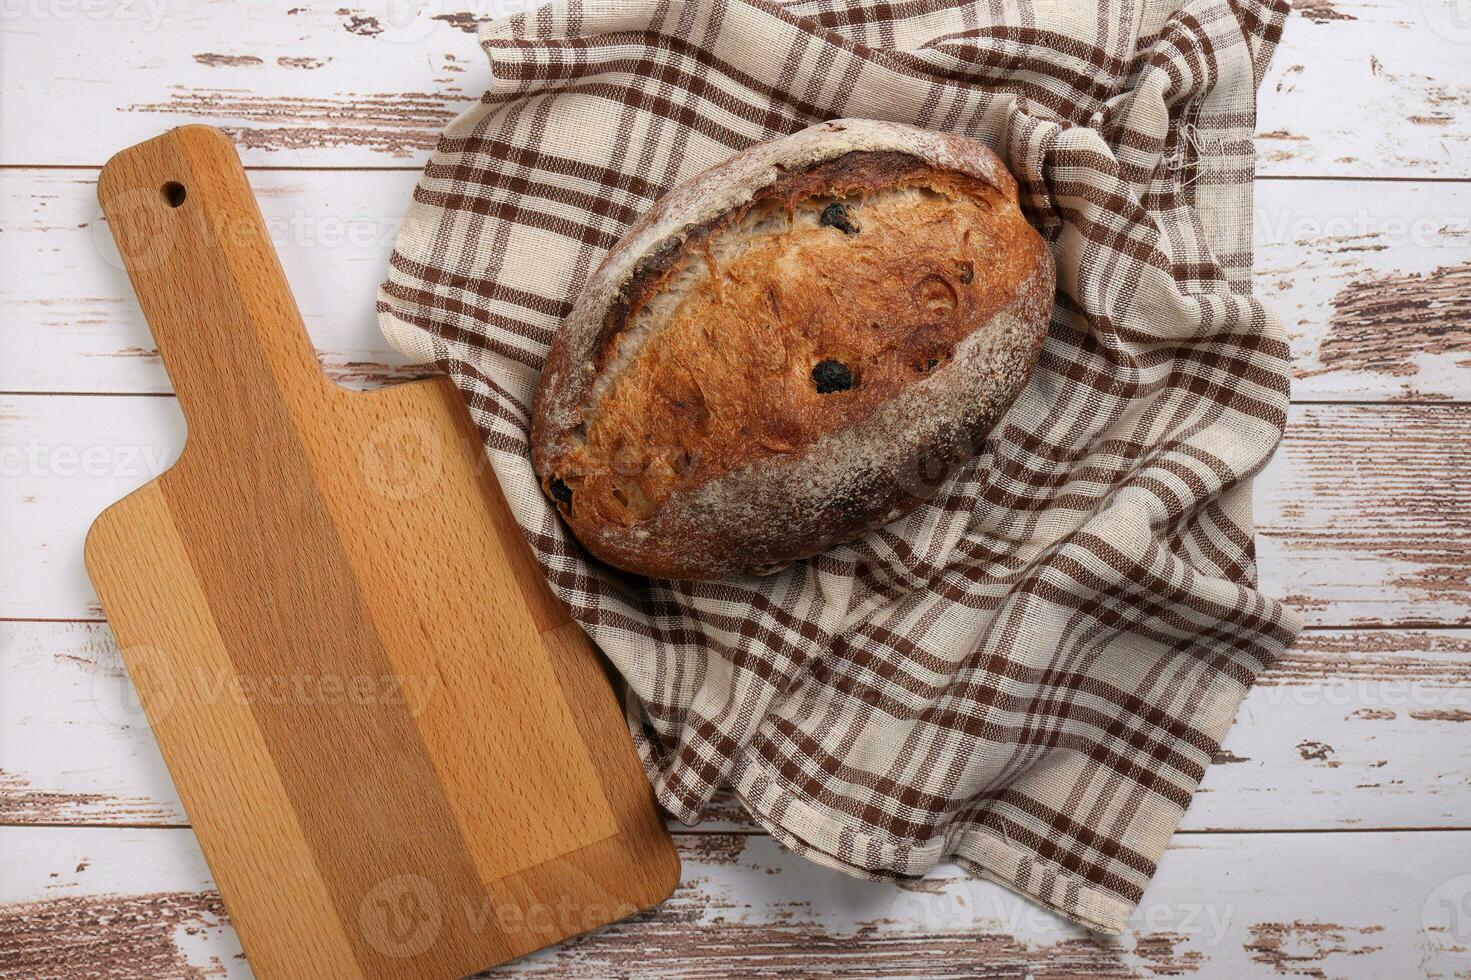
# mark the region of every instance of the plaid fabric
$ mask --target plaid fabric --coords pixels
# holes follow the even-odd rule
[[[384,332],[410,355],[442,363],[464,394],[506,495],[554,588],[628,681],[630,725],[661,803],[692,823],[721,786],[732,785],[752,815],[788,846],[820,862],[868,877],[920,875],[947,857],[1096,929],[1122,930],[1252,679],[1295,638],[1298,618],[1256,590],[1250,482],[1280,441],[1288,399],[1288,352],[1279,320],[1250,295],[1254,97],[1288,9],[1282,0],[1108,0],[1104,3],[802,0],[634,0],[559,3],[482,27],[494,79],[479,104],[448,127],[418,186],[378,301]],[[841,116],[888,119],[972,135],[994,147],[1020,182],[1025,211],[1058,256],[1058,304],[1036,375],[968,468],[909,517],[771,578],[702,583],[632,581],[587,560],[539,492],[527,458],[531,397],[548,344],[590,271],[626,228],[668,188],[752,143]]]

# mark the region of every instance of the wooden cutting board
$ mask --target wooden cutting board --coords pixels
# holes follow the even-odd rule
[[[679,867],[597,653],[547,587],[500,493],[460,398],[443,377],[365,394],[339,389],[322,374],[233,145],[217,130],[190,125],[121,152],[102,170],[98,195],[188,422],[188,440],[178,464],[101,514],[86,540],[87,567],[251,966],[262,977],[454,977],[492,965],[660,902],[677,884]]]

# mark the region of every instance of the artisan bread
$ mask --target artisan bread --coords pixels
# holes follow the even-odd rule
[[[623,237],[590,278],[552,344],[534,404],[532,461],[544,490],[586,549],[610,565],[647,576],[700,579],[771,570],[892,521],[932,493],[955,466],[972,455],[998,416],[1018,394],[1036,362],[1052,306],[1055,273],[1050,251],[1020,213],[1015,182],[988,148],[966,138],[874,121],[840,119],[753,148],[673,189]]]

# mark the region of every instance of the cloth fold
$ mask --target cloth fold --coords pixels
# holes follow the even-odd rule
[[[378,302],[383,332],[412,358],[441,363],[463,393],[505,494],[552,586],[627,680],[629,725],[662,805],[691,823],[725,784],[781,842],[816,861],[867,877],[918,876],[948,858],[1097,930],[1122,931],[1252,680],[1294,640],[1298,617],[1256,589],[1250,482],[1280,441],[1288,402],[1288,352],[1280,321],[1250,294],[1254,98],[1288,11],[1284,0],[1106,0],[1097,6],[1023,0],[1000,3],[725,0],[570,1],[483,25],[479,37],[494,77],[482,100],[447,128],[414,193]],[[1058,257],[1058,303],[1036,375],[966,468],[908,517],[769,578],[703,583],[635,580],[588,560],[540,494],[527,457],[531,399],[547,345],[589,273],[626,227],[668,188],[756,142],[839,116],[886,119],[968,134],[996,149],[1020,184],[1024,210]]]

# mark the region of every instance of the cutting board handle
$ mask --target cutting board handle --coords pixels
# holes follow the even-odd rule
[[[280,392],[289,412],[302,399],[320,399],[340,390],[323,374],[235,148],[222,132],[204,125],[188,125],[119,152],[105,164],[98,181],[99,200],[192,431],[215,428],[219,435],[239,434],[255,414],[238,393]]]

